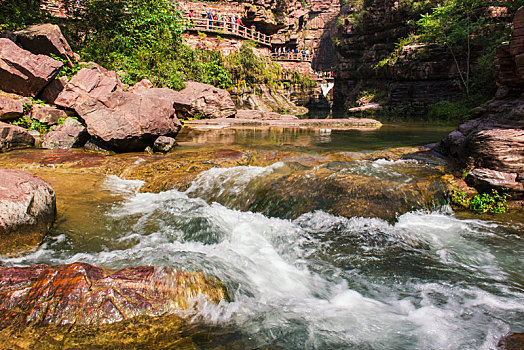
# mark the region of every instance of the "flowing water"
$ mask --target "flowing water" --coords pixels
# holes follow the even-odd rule
[[[524,331],[523,222],[519,217],[502,221],[487,217],[469,217],[455,213],[446,205],[401,213],[393,220],[386,221],[375,217],[344,217],[330,214],[328,210],[314,210],[293,216],[261,214],[264,210],[251,211],[241,204],[269,178],[283,171],[294,171],[290,164],[281,162],[265,167],[239,167],[209,170],[199,175],[186,191],[173,190],[160,193],[139,193],[141,181],[132,181],[110,176],[95,191],[102,194],[99,202],[93,205],[84,226],[65,215],[41,248],[22,256],[1,259],[4,265],[61,264],[81,261],[114,268],[145,265],[167,266],[202,272],[225,282],[232,296],[232,301],[219,304],[200,304],[198,311],[191,316],[194,323],[230,330],[213,333],[214,344],[228,344],[232,333],[247,348],[308,349],[494,349],[499,339],[509,331]],[[413,180],[413,173],[406,173],[406,168],[428,168],[423,163],[379,160],[338,165],[336,172],[361,174],[382,181],[394,179],[400,183]],[[360,143],[361,150],[375,145]],[[343,144],[343,140],[333,140],[333,144]],[[353,142],[348,149],[359,148]],[[383,205],[388,205],[388,198],[383,198]]]

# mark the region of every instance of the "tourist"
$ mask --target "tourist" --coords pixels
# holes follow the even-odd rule
[[[251,34],[253,41],[255,38],[255,34],[256,28],[254,24],[252,24],[250,28],[251,30]]]
[[[244,26],[244,25],[240,17],[241,16],[239,16],[236,21],[237,25],[240,26]]]
[[[209,29],[213,29],[213,15],[212,11],[209,11],[207,17],[209,21]]]
[[[231,14],[231,20],[230,18],[231,23],[231,27],[233,32],[236,32],[236,18],[234,13],[232,16]]]

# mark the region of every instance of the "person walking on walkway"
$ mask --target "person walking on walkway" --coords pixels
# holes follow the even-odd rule
[[[209,21],[209,29],[213,30],[213,15],[212,11],[209,11],[207,17]]]

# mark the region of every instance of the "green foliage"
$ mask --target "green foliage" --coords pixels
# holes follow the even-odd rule
[[[24,116],[10,123],[24,128],[28,130],[36,130],[43,134],[47,133],[52,130],[52,127],[42,123],[36,120]]]
[[[454,205],[465,208],[480,214],[489,213],[505,213],[507,210],[507,199],[511,196],[505,192],[499,193],[497,190],[493,189],[491,193],[482,193],[471,198],[465,192],[453,190],[451,194],[451,200]]]
[[[266,84],[273,86],[278,80],[279,82],[282,72],[280,66],[267,58],[257,56],[253,50],[255,43],[251,42],[243,42],[241,48],[227,57],[225,61],[225,66],[229,73],[234,84],[238,86],[246,86],[250,87],[260,84]]]
[[[5,29],[15,31],[36,23],[40,23],[47,18],[46,14],[40,9],[40,1],[36,0],[21,0],[17,1],[9,0],[0,0],[0,31]]]
[[[49,54],[52,58],[61,62],[64,64],[62,68],[56,78],[57,80],[61,77],[65,76],[69,79],[70,79],[79,71],[87,65],[86,63],[74,62],[64,59],[53,54]]]

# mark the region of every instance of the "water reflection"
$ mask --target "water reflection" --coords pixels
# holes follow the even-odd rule
[[[415,124],[388,124],[377,130],[344,130],[285,128],[268,127],[264,128],[258,127],[246,127],[224,128],[214,130],[191,128],[184,128],[176,139],[180,146],[191,146],[236,145],[265,148],[276,147],[288,149],[305,148],[319,152],[332,151],[370,151],[402,146],[418,146],[430,143],[437,142],[454,128],[449,126],[439,126],[424,124]]]

